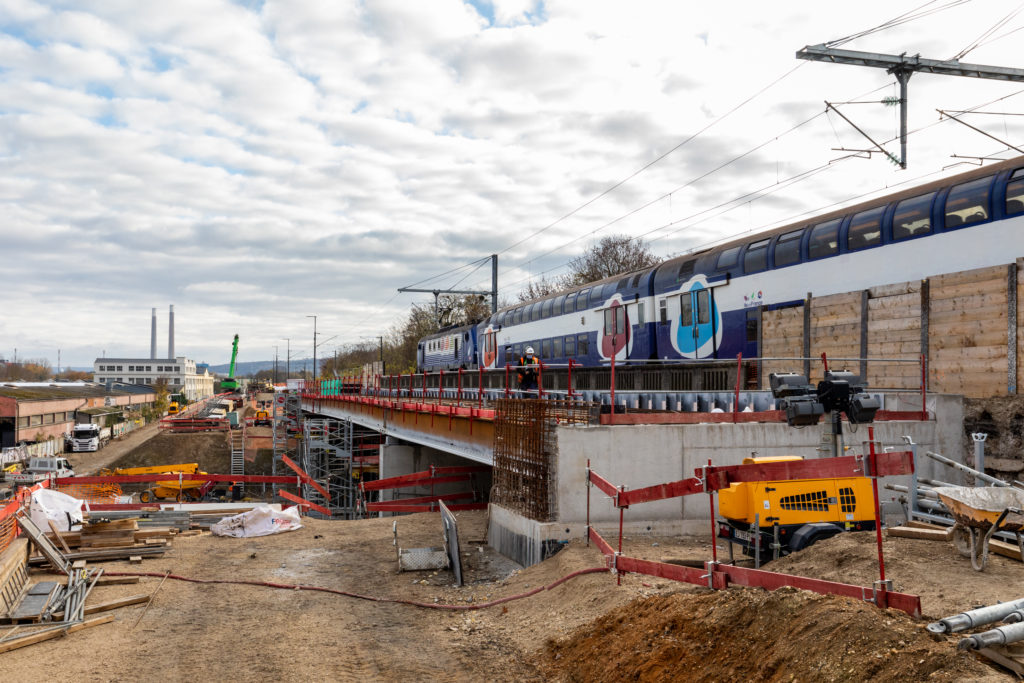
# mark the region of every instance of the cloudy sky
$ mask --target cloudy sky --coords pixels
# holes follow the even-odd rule
[[[856,34],[918,9],[934,13],[842,44],[849,49],[948,59],[981,42],[961,57],[963,62],[1022,67],[1023,18],[1017,4],[993,0],[865,0],[855,3],[786,2],[682,2],[678,0],[293,0],[68,1],[0,0],[0,239],[3,291],[0,313],[0,357],[48,358],[52,364],[90,365],[98,355],[148,357],[151,307],[159,308],[159,354],[167,351],[167,306],[176,306],[176,353],[215,364],[228,360],[232,335],[241,335],[240,360],[268,360],[288,337],[295,357],[311,354],[314,313],[323,345],[317,354],[385,332],[428,295],[397,294],[399,286],[490,288],[489,266],[437,276],[498,252],[502,295],[511,298],[532,278],[556,276],[573,257],[607,233],[644,236],[659,256],[673,255],[875,192],[969,168],[959,156],[1014,156],[1003,144],[941,117],[936,110],[983,109],[966,120],[1019,147],[1024,143],[1024,84],[917,74],[910,82],[909,168],[902,172],[880,156],[853,160],[834,148],[863,149],[869,144],[837,115],[824,113],[829,100],[863,129],[897,153],[898,109],[864,102],[898,96],[893,77],[881,70],[798,61],[797,49]]]

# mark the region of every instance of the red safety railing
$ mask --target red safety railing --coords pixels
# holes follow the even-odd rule
[[[469,466],[431,467],[424,471],[377,480],[361,482],[359,486],[363,513],[388,511],[393,512],[419,512],[439,510],[438,502],[472,499],[471,503],[454,503],[447,506],[452,510],[479,510],[487,508],[487,503],[478,501],[480,494],[471,490],[452,493],[436,494],[432,491],[435,485],[463,482],[472,482],[475,475],[491,471],[491,467],[487,465],[471,465]],[[367,493],[375,491],[391,490],[430,486],[431,494],[389,501],[366,501]]]
[[[27,505],[30,500],[32,492],[44,488],[49,488],[51,483],[48,479],[27,487],[19,487],[13,497],[0,507],[0,553],[2,553],[20,533],[20,529],[16,521],[16,515],[23,505]]]
[[[869,454],[801,461],[790,461],[724,466],[709,466],[696,469],[694,477],[631,490],[615,485],[591,469],[589,459],[586,468],[587,491],[587,538],[602,551],[621,584],[621,575],[625,573],[645,574],[720,589],[731,584],[762,587],[771,590],[785,585],[816,592],[842,595],[871,601],[879,606],[896,608],[918,617],[921,613],[920,597],[889,590],[885,576],[877,482],[877,477],[912,473],[914,465],[912,451],[876,452],[873,429],[869,429]],[[852,477],[869,476],[873,483],[874,511],[880,580],[871,588],[724,564],[718,561],[714,495],[716,491],[740,482],[776,481]],[[700,569],[622,556],[624,511],[632,505],[707,492],[711,512],[712,558]],[[608,496],[619,510],[619,528],[618,549],[614,549],[592,526],[590,520],[590,487],[595,487]]]
[[[515,385],[512,373],[523,366],[505,365],[497,368],[476,368],[476,387],[466,387],[464,381],[465,371],[461,368],[455,372],[457,379],[452,387],[445,387],[445,371],[413,373],[407,375],[377,375],[371,383],[361,374],[349,373],[339,379],[300,383],[300,394],[305,399],[316,401],[339,401],[384,408],[392,418],[396,411],[423,413],[447,418],[450,426],[454,418],[493,420],[494,412],[484,406],[484,393],[490,391],[508,398],[523,392]],[[609,359],[611,407],[600,418],[602,424],[781,422],[786,419],[782,410],[767,410],[752,412],[740,409],[744,363],[773,361],[821,362],[824,370],[836,361],[890,363],[919,363],[921,368],[920,392],[921,410],[878,410],[875,421],[898,420],[927,420],[926,391],[926,361],[923,355],[916,359],[850,358],[829,359],[824,353],[818,358],[744,358],[741,353],[736,355],[736,371],[731,410],[707,412],[640,412],[621,409],[616,403],[616,369],[624,363],[631,366],[655,363],[672,366],[661,361],[646,361]],[[565,369],[567,382],[565,394],[569,400],[582,399],[581,393],[574,388],[573,372],[583,366],[571,358],[565,365],[540,363],[536,367],[538,374],[538,388],[529,392],[539,398],[544,398],[543,375],[553,369]],[[484,387],[487,377],[499,377],[503,380],[498,387]],[[428,387],[428,376],[437,377],[437,387]]]

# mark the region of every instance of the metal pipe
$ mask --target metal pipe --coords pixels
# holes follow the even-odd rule
[[[895,484],[888,483],[883,486],[888,490],[896,491],[902,493],[909,493],[910,491],[909,487]],[[926,497],[932,499],[938,499],[938,495],[930,489],[918,487],[917,491],[917,495]]]
[[[924,451],[927,456],[937,461],[970,474],[974,476],[990,483],[995,486],[1009,487],[1009,484],[1003,481],[967,466],[956,462],[940,454],[930,451]]]
[[[957,647],[962,650],[972,649],[977,650],[994,645],[1004,645],[1024,640],[1024,623],[1015,623],[997,627],[997,628],[964,638],[959,641]]]
[[[1012,601],[979,608],[941,619],[928,625],[927,629],[933,633],[954,633],[996,622],[1001,620],[1012,612],[1024,608],[1024,597]]]

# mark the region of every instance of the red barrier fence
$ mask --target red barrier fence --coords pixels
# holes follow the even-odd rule
[[[698,467],[693,478],[626,491],[625,487],[617,487],[587,466],[587,516],[588,542],[595,543],[619,577],[625,573],[637,573],[722,589],[731,584],[761,587],[772,590],[786,585],[816,592],[847,596],[902,610],[915,617],[921,616],[920,597],[891,591],[885,577],[877,487],[877,477],[913,473],[913,455],[909,451],[876,453],[873,429],[869,429],[869,454],[810,460],[723,466]],[[880,580],[871,588],[739,567],[718,562],[714,512],[714,492],[739,482],[776,481],[854,477],[869,476],[873,482],[875,522],[878,549]],[[713,559],[699,569],[622,556],[623,512],[629,505],[690,495],[707,492],[711,508],[712,550]],[[617,551],[590,525],[590,490],[591,484],[607,495],[619,510],[619,538]]]
[[[3,552],[21,532],[16,521],[15,516],[19,509],[29,501],[32,492],[44,488],[49,488],[50,483],[47,479],[28,487],[22,487],[18,489],[13,498],[0,509],[0,552]]]

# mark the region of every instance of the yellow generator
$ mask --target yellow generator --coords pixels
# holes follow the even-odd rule
[[[873,492],[870,479],[866,477],[750,482],[736,483],[718,492],[719,515],[726,520],[719,523],[718,537],[742,547],[744,554],[753,557],[760,549],[760,560],[765,561],[800,550],[842,531],[873,530],[875,526],[874,517]],[[800,456],[745,458],[743,464],[766,463],[803,460]]]

